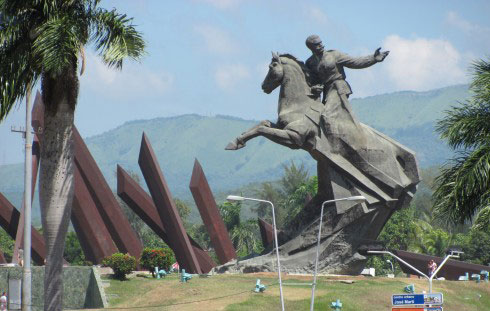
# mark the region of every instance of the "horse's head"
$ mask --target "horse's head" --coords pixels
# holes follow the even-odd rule
[[[276,88],[280,85],[283,78],[283,73],[284,75],[283,68],[280,58],[278,54],[273,52],[272,55],[272,60],[269,66],[269,70],[262,84],[262,89],[265,93],[269,94]]]

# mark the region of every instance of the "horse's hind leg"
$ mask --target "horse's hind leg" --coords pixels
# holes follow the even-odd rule
[[[258,136],[263,136],[274,142],[290,148],[296,149],[300,148],[297,142],[302,140],[299,134],[293,131],[274,128],[259,124],[235,139],[235,140],[229,143],[225,149],[228,150],[236,150],[244,147],[247,141]]]
[[[242,148],[245,147],[247,141],[261,135],[260,133],[260,129],[263,128],[269,128],[277,125],[267,120],[264,120],[240,135],[240,136],[236,138],[226,146],[225,150],[237,150]]]
[[[301,138],[299,134],[293,131],[273,128],[262,127],[257,130],[261,135],[274,142],[282,145],[289,148],[295,149],[299,149],[300,147],[297,142],[301,141]]]

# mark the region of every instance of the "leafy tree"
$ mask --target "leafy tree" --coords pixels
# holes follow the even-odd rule
[[[164,270],[169,271],[171,266],[175,261],[175,256],[172,250],[168,246],[163,248],[144,248],[140,257],[139,263],[141,267],[146,269],[151,272],[153,276],[155,276],[154,271],[155,273],[155,267],[157,267]]]
[[[3,228],[0,228],[0,251],[2,251],[7,261],[11,261],[13,254],[13,250],[15,242],[10,236]]]
[[[379,235],[378,240],[383,242],[387,249],[408,250],[412,242],[415,238],[415,226],[413,220],[415,211],[413,207],[400,210],[395,212],[388,221]]]
[[[126,275],[130,273],[136,269],[137,262],[135,257],[128,255],[130,254],[115,253],[110,256],[106,257],[102,262],[103,266],[111,267],[114,273],[114,277],[120,280],[126,280]]]
[[[177,198],[175,199],[174,200],[175,204],[180,217],[184,225],[184,227],[188,228],[190,226],[188,222],[188,219],[191,212],[191,210],[187,203]]]
[[[87,261],[84,254],[82,249],[78,238],[75,232],[68,232],[66,238],[65,242],[64,255],[64,259],[72,265],[93,265]]]
[[[444,257],[447,249],[452,245],[453,240],[453,236],[447,232],[442,229],[438,228],[435,229],[431,227],[427,227],[424,231],[419,232],[416,236],[413,247],[419,252],[425,254],[437,256]]]
[[[382,242],[387,249],[394,250],[392,249],[401,250],[408,250],[415,239],[415,233],[416,227],[413,221],[415,210],[413,206],[412,207],[396,211],[387,222],[380,234],[377,240]],[[371,256],[367,262],[367,266],[374,267],[379,274],[391,273],[391,267],[387,262],[387,260],[391,260],[395,269],[395,273],[400,273],[401,269],[396,261],[390,256],[384,255],[380,256]]]
[[[73,197],[73,150],[71,142],[73,123],[79,88],[79,80],[77,74],[79,63],[78,55],[84,55],[84,45],[92,44],[99,53],[104,63],[110,67],[120,69],[126,57],[137,59],[143,54],[145,43],[132,24],[132,20],[125,15],[98,7],[100,0],[73,0],[67,1],[45,0],[0,0],[0,121],[4,120],[16,102],[29,94],[32,86],[41,81],[42,98],[45,105],[43,139],[41,148],[40,189],[40,201],[47,253],[44,293],[45,301],[44,310],[57,311],[62,309],[62,271],[64,242],[68,227]]]
[[[234,228],[240,225],[240,221],[241,203],[239,202],[224,202],[224,203],[218,206],[221,216],[226,227],[228,231],[230,231]]]
[[[470,88],[473,92],[473,96],[465,105],[454,107],[446,112],[446,117],[438,122],[437,130],[453,149],[458,150],[458,155],[451,159],[437,179],[437,186],[434,196],[435,208],[438,216],[450,223],[461,223],[472,220],[478,211],[490,205],[490,60],[481,60],[474,63],[472,67],[473,73],[473,78]]]
[[[461,246],[464,253],[460,256],[460,260],[464,261],[468,261],[477,264],[486,265],[490,265],[490,232],[487,230],[480,230],[473,228],[469,233],[465,234],[460,234],[456,235],[455,242],[454,244]]]
[[[208,250],[212,247],[211,242],[209,234],[205,225],[203,224],[195,224],[191,225],[188,231],[189,235],[202,247],[207,250]]]
[[[168,247],[166,243],[152,230],[147,226],[145,225],[146,226],[142,232],[141,238],[143,243],[144,247],[153,248],[161,248]]]
[[[287,226],[291,220],[295,219],[297,215],[312,198],[317,194],[318,188],[318,181],[317,176],[313,176],[302,183],[288,196],[282,201],[282,208],[287,216],[287,219],[281,219],[281,224],[285,224]]]

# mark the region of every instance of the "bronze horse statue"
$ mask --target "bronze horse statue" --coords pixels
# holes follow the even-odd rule
[[[272,141],[293,149],[304,149],[317,161],[318,193],[295,218],[280,242],[280,249],[286,271],[311,272],[314,257],[311,253],[315,250],[317,224],[320,211],[319,206],[326,200],[363,195],[366,199],[364,203],[346,202],[338,202],[328,207],[324,223],[324,230],[321,241],[323,259],[320,266],[321,271],[335,273],[358,273],[363,268],[366,258],[357,252],[363,241],[376,239],[384,225],[395,210],[408,206],[420,180],[417,163],[413,152],[381,133],[358,121],[345,101],[334,100],[323,103],[312,99],[308,81],[309,73],[303,62],[288,54],[273,54],[268,73],[262,84],[263,91],[268,94],[280,86],[278,109],[278,119],[276,123],[266,120],[243,133],[227,145],[226,150],[235,150],[245,147],[247,141],[258,136],[264,136]],[[242,263],[245,270],[272,270],[260,256]]]

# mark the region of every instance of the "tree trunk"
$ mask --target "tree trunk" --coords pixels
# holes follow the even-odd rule
[[[73,174],[74,166],[73,160],[74,154],[72,139],[72,132],[74,117],[74,110],[78,88],[78,80],[75,68],[68,68],[54,78],[44,74],[42,84],[43,98],[45,105],[43,140],[41,155],[40,179],[39,184],[41,213],[43,230],[47,251],[44,282],[44,311],[55,311],[62,310],[63,304],[63,256],[65,240],[70,219],[74,190]]]

